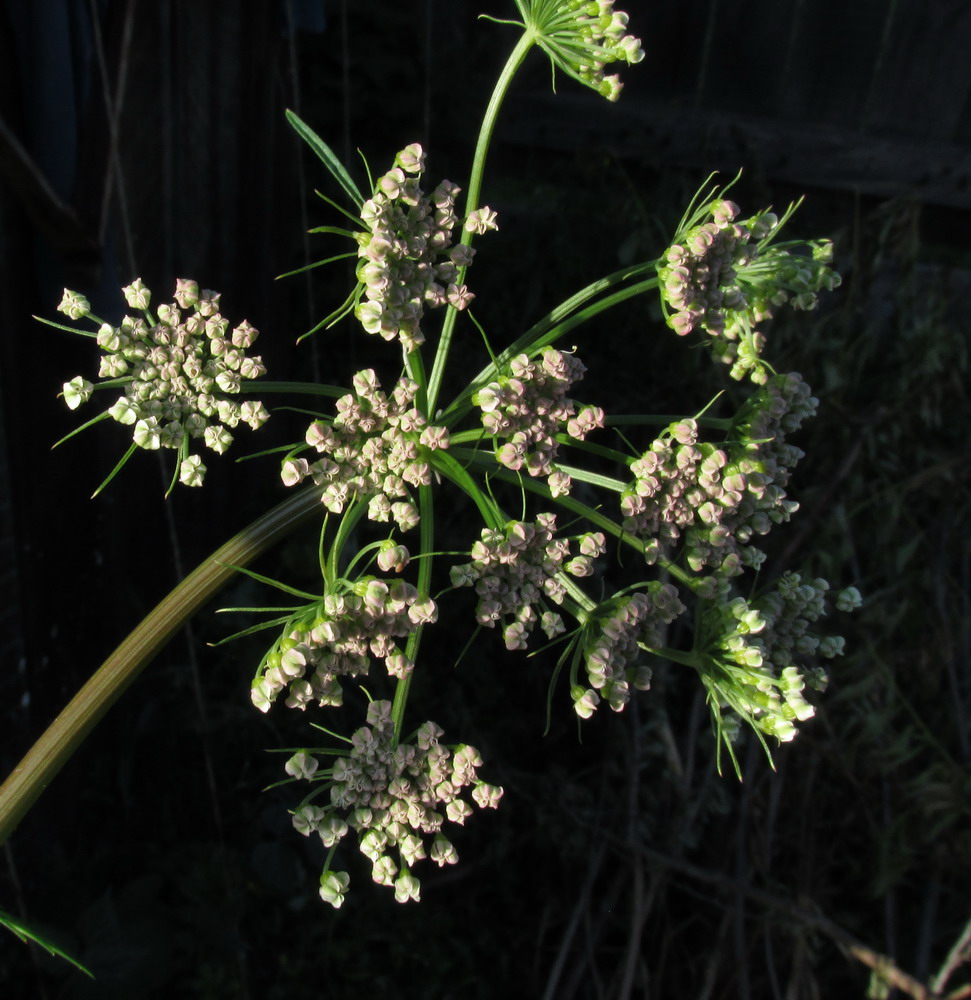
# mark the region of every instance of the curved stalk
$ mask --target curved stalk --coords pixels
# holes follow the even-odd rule
[[[43,791],[78,748],[84,739],[139,673],[197,610],[236,573],[230,564],[243,567],[320,510],[319,491],[312,487],[289,498],[245,528],[207,558],[159,603],[123,641],[84,685],[30,749],[0,787],[0,844],[6,840]]]
[[[467,196],[465,212],[466,217],[479,207],[478,201],[480,193],[486,157],[500,109],[512,80],[535,41],[535,35],[527,30],[519,39],[501,72],[484,115],[474,155]],[[440,390],[458,311],[449,305],[444,321],[429,380],[427,397],[429,417],[433,414]],[[463,228],[460,244],[469,246],[473,234]],[[460,268],[455,283],[460,286],[463,282],[466,268]]]
[[[471,396],[476,389],[495,377],[496,367],[502,368],[519,353],[537,353],[543,348],[551,345],[566,334],[588,322],[601,312],[657,287],[657,278],[652,278],[620,290],[562,319],[567,302],[562,305],[535,324],[515,342],[499,354],[496,359],[478,373],[456,397],[446,410],[444,420],[450,422],[462,416],[467,411],[472,409]]]
[[[544,482],[500,466],[493,457],[471,449],[451,448],[453,455],[464,460],[470,465],[489,470],[492,477],[515,485],[520,488],[542,497],[551,503],[580,516],[591,524],[643,555],[644,543],[626,530],[614,520],[569,496],[552,497],[548,486]],[[658,559],[656,565],[668,572],[695,593],[703,581],[693,577],[678,566],[666,560]]]
[[[433,563],[434,529],[433,492],[431,486],[425,485],[419,487],[420,532],[420,562],[416,586],[421,600],[429,596]],[[404,715],[414,670],[414,668],[397,681],[392,707],[391,717],[394,727],[394,736],[395,744],[400,741],[403,727]],[[424,626],[420,625],[408,636],[405,652],[406,657],[416,664],[418,650]]]

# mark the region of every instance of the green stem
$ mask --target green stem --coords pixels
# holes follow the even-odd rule
[[[433,492],[430,485],[419,486],[420,536],[420,553],[418,577],[416,584],[420,601],[430,596],[431,577],[433,564],[434,532]],[[394,745],[400,740],[403,728],[404,715],[414,670],[414,668],[397,681],[392,707],[391,717],[394,727]],[[418,626],[408,637],[405,652],[406,657],[417,666],[417,656],[423,630],[423,626]]]
[[[319,490],[311,488],[290,497],[244,529],[206,559],[158,604],[115,650],[50,725],[0,787],[0,843],[5,841],[36,800],[111,706],[140,672],[194,613],[236,573],[230,564],[243,567],[320,510]]]
[[[611,518],[569,496],[552,497],[545,482],[499,466],[494,457],[472,449],[450,448],[454,457],[483,469],[488,469],[492,476],[540,496],[549,502],[580,516],[596,527],[643,555],[644,543]],[[703,581],[692,576],[678,566],[664,559],[658,559],[656,565],[668,572],[691,591],[696,591]]]
[[[428,408],[427,389],[427,379],[420,347],[409,353],[404,353],[404,362],[406,373],[419,387],[417,398],[418,407],[432,420],[432,414]]]
[[[240,393],[259,395],[263,393],[274,393],[320,395],[336,398],[342,397],[350,392],[348,388],[339,386],[315,383],[278,381],[264,380],[260,379],[241,383],[240,388]]]
[[[436,471],[453,483],[469,496],[476,505],[486,525],[491,528],[501,529],[506,520],[496,503],[479,489],[475,481],[461,465],[445,451],[435,451],[430,454],[430,463]]]
[[[326,590],[332,591],[340,574],[340,561],[343,550],[354,529],[367,509],[367,501],[362,499],[354,501],[341,518],[338,529],[330,550],[326,565],[324,580]]]
[[[508,59],[497,81],[482,121],[473,160],[467,195],[465,217],[478,208],[486,157],[500,109],[512,80],[535,41],[535,35],[527,30],[519,39]],[[428,385],[428,416],[432,417],[440,390],[458,311],[450,305],[445,317]],[[471,245],[473,234],[463,228],[460,245]],[[455,283],[461,286],[467,268],[460,268]]]
[[[697,655],[692,652],[688,652],[676,650],[665,647],[655,648],[639,644],[646,651],[663,659],[699,670],[699,661]]]
[[[447,409],[445,420],[451,423],[471,407],[470,397],[477,388],[495,378],[497,364],[501,370],[512,358],[521,353],[535,354],[604,311],[658,286],[657,278],[648,279],[622,289],[576,312],[571,311],[576,308],[575,302],[584,300],[594,293],[590,289],[606,287],[634,274],[642,272],[643,268],[631,268],[616,273],[591,285],[536,323],[514,343],[507,348],[463,389]]]
[[[596,608],[596,603],[585,593],[568,573],[560,572],[555,575],[557,579],[576,603],[575,607],[569,609],[571,613],[581,624],[585,624],[590,615]]]

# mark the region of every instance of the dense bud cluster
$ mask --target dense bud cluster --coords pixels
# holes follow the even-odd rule
[[[584,625],[583,654],[589,688],[574,684],[571,692],[575,710],[580,717],[588,719],[602,699],[615,711],[621,711],[630,699],[630,686],[643,690],[650,689],[651,671],[647,665],[637,663],[645,647],[656,648],[663,645],[662,630],[686,610],[674,585],[652,582],[645,591],[611,599],[601,604]]]
[[[472,562],[451,567],[451,580],[455,587],[473,586],[479,598],[476,609],[476,621],[490,628],[501,622],[506,648],[512,650],[526,649],[528,637],[538,621],[549,639],[565,630],[561,616],[545,608],[546,599],[560,604],[566,591],[558,576],[564,572],[576,577],[587,577],[593,573],[594,559],[605,552],[605,539],[602,533],[587,533],[573,540],[576,549],[571,552],[571,539],[556,539],[556,514],[538,514],[535,524],[511,520],[502,531],[485,528],[471,550]]]
[[[353,376],[354,391],[340,398],[336,403],[337,415],[330,421],[319,419],[310,425],[305,436],[305,443],[323,457],[311,464],[305,458],[289,457],[282,463],[281,476],[286,485],[296,485],[309,476],[322,488],[321,502],[333,513],[341,513],[347,505],[357,499],[370,498],[368,515],[371,520],[383,522],[394,520],[402,531],[418,524],[419,516],[410,488],[431,483],[431,473],[427,458],[428,451],[449,447],[449,436],[446,428],[430,424],[413,403],[419,386],[413,381],[403,377],[389,396],[383,392],[373,370],[367,369]]]
[[[230,431],[242,422],[257,430],[270,416],[260,401],[237,401],[243,380],[253,380],[266,373],[260,357],[246,355],[259,332],[246,321],[231,330],[228,321],[219,312],[219,293],[200,289],[195,281],[178,279],[174,303],[159,305],[156,318],[149,313],[150,291],[138,280],[122,290],[130,307],[143,313],[140,317],[125,316],[117,327],[102,323],[96,338],[102,354],[99,376],[108,380],[102,386],[124,386],[124,392],[106,412],[117,422],[132,426],[134,443],[144,449],[172,448],[180,450],[180,481],[191,486],[201,485],[206,469],[198,456],[188,454],[189,439],[201,439],[208,448],[223,454],[234,439]],[[64,399],[72,410],[89,399],[96,386],[79,376],[64,385]],[[75,320],[90,314],[87,299],[66,289],[59,310]]]
[[[325,847],[332,848],[352,830],[357,834],[359,850],[372,862],[372,879],[377,883],[393,887],[397,901],[419,900],[420,882],[410,871],[416,862],[427,857],[441,867],[459,860],[453,844],[441,833],[445,820],[462,825],[473,810],[461,794],[471,788],[471,800],[481,808],[496,808],[503,790],[480,780],[476,773],[483,760],[476,748],[462,744],[453,752],[439,742],[443,732],[434,722],[427,722],[417,730],[414,743],[395,741],[390,701],[371,701],[367,713],[367,724],[352,734],[351,749],[323,773],[316,758],[303,750],[290,759],[285,767],[291,776],[328,784],[330,805],[304,804],[293,813],[293,826],[306,837],[316,831]],[[339,908],[349,881],[347,873],[326,871],[321,877],[321,898]]]
[[[496,459],[505,467],[515,471],[524,469],[533,477],[547,476],[553,497],[569,493],[572,484],[568,476],[556,470],[554,462],[558,446],[555,436],[564,430],[572,437],[581,440],[592,430],[604,426],[604,412],[599,407],[585,406],[577,412],[574,402],[566,396],[573,383],[581,379],[586,369],[574,355],[546,347],[539,359],[531,361],[524,353],[509,361],[509,375],[503,375],[474,394],[473,401],[482,412],[482,425],[489,433],[503,442],[496,450]]]
[[[795,723],[812,717],[815,710],[802,694],[806,684],[820,689],[826,684],[826,674],[821,668],[802,666],[814,657],[832,658],[842,654],[844,642],[841,636],[821,636],[812,625],[829,612],[829,584],[823,579],[805,580],[797,573],[787,571],[771,591],[749,603],[740,596],[730,601],[707,604],[700,624],[703,654],[702,678],[717,705],[732,709],[762,732],[787,742],[796,735]],[[851,610],[860,606],[860,596],[855,587],[836,594],[835,605],[839,610]]]
[[[697,573],[707,568],[720,577],[738,576],[745,567],[760,567],[765,554],[752,543],[755,536],[767,534],[772,525],[786,521],[799,506],[785,495],[791,470],[804,453],[786,441],[786,434],[793,432],[815,411],[816,401],[799,374],[777,375],[756,389],[735,417],[729,441],[720,446],[699,440],[698,421],[689,418],[673,423],[630,468],[635,477],[620,497],[625,529],[644,540],[647,562],[670,557],[678,541],[683,541],[686,563]]]
[[[695,226],[680,234],[659,265],[662,299],[671,310],[667,322],[681,336],[697,328],[709,334],[714,357],[731,366],[731,376],[740,379],[748,373],[754,382],[765,382],[769,372],[760,357],[765,337],[756,327],[771,317],[775,309],[789,301],[796,309],[814,309],[819,290],[836,288],[840,276],[828,266],[833,256],[830,241],[770,245],[786,221],[767,211],[737,223],[738,205],[719,198],[706,207],[711,220]],[[810,250],[810,254],[792,252],[797,245]]]
[[[453,232],[460,220],[455,211],[455,200],[461,188],[444,179],[429,196],[419,187],[425,156],[420,144],[412,144],[397,154],[395,167],[377,180],[372,197],[363,204],[360,217],[369,230],[359,234],[357,278],[364,290],[364,301],[359,302],[354,313],[366,332],[391,340],[398,339],[408,352],[425,342],[420,324],[425,310],[449,304],[463,310],[474,297],[464,285],[456,285],[459,270],[471,263],[474,250],[463,244],[452,246]],[[495,213],[484,207],[467,221],[470,231],[484,232],[495,227]]]
[[[605,66],[615,62],[638,63],[644,58],[640,40],[627,32],[628,14],[613,9],[614,0],[561,0],[557,4],[545,0],[515,0],[526,22],[538,32],[537,42],[560,68],[610,101],[618,100],[623,85],[617,75],[604,75]]]
[[[264,659],[251,688],[251,701],[265,713],[283,690],[288,689],[287,707],[303,709],[309,704],[339,706],[344,702],[340,677],[367,676],[372,657],[383,660],[390,676],[402,678],[414,668],[394,640],[408,636],[418,625],[436,622],[439,609],[430,597],[421,598],[415,587],[403,580],[387,581],[368,576],[359,580],[346,593],[328,594],[318,603],[302,609],[288,625],[283,635]]]

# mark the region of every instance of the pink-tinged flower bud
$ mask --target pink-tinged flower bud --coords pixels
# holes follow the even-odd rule
[[[174,295],[175,300],[182,309],[192,308],[198,302],[199,294],[199,287],[197,282],[191,279],[178,278],[176,282],[176,289]]]
[[[420,519],[417,507],[413,504],[409,502],[396,502],[391,505],[391,513],[402,531],[407,531],[417,526]]]
[[[122,291],[129,307],[141,310],[147,310],[149,306],[151,295],[149,289],[145,286],[139,277],[132,284],[123,288]]]
[[[405,569],[410,559],[410,555],[407,548],[401,544],[396,544],[392,539],[387,539],[381,543],[376,562],[383,572],[393,572],[400,573]]]
[[[407,173],[418,174],[424,170],[425,162],[425,154],[421,145],[417,143],[413,143],[406,147],[398,153],[395,159],[395,164]]]
[[[408,610],[408,618],[416,625],[421,625],[434,623],[438,618],[438,610],[437,606],[432,598],[428,597],[411,605]]]
[[[484,206],[470,213],[465,222],[465,230],[471,233],[475,233],[480,235],[484,234],[488,231],[498,229],[496,221],[497,213],[487,206]]]
[[[193,455],[183,460],[180,465],[180,472],[179,477],[181,482],[185,485],[192,487],[201,486],[207,469],[199,456]]]
[[[337,909],[342,905],[349,883],[349,875],[344,872],[325,872],[321,877],[320,888],[319,892],[322,899]]]
[[[461,311],[467,308],[468,306],[475,297],[474,293],[470,292],[466,285],[457,286],[454,284],[450,284],[447,289],[446,298],[449,304],[457,310]]]
[[[312,756],[302,751],[300,751],[289,759],[285,766],[286,773],[298,779],[309,780],[317,770],[319,765],[318,761]]]

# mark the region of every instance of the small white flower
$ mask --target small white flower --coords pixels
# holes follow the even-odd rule
[[[595,691],[576,686],[571,690],[571,696],[574,701],[574,710],[579,717],[585,719],[590,718],[595,710],[600,699]]]
[[[326,815],[326,811],[323,807],[307,804],[297,809],[293,814],[292,823],[296,831],[305,836],[317,830],[318,826]]]
[[[286,773],[298,779],[310,780],[318,769],[319,763],[317,759],[302,750],[291,757],[287,762],[285,766]]]
[[[191,308],[197,302],[199,294],[199,287],[197,282],[191,279],[185,279],[181,278],[177,280],[174,297],[179,306],[185,309]]]
[[[472,796],[477,805],[481,808],[497,808],[499,802],[503,795],[504,791],[502,787],[482,782],[478,782],[472,792]]]
[[[490,230],[494,230],[499,229],[496,222],[497,214],[486,205],[470,213],[465,222],[465,230],[471,233],[475,233],[481,235]]]
[[[394,884],[396,901],[403,903],[411,899],[418,901],[420,900],[420,883],[418,879],[411,875],[409,871],[405,870],[399,876]]]
[[[382,885],[390,886],[394,884],[394,879],[397,872],[397,867],[389,856],[383,855],[375,860],[372,867],[372,878],[375,883]]]
[[[247,401],[241,404],[240,413],[240,419],[252,429],[257,430],[269,419],[270,414],[261,402],[255,401]]]
[[[474,293],[470,292],[466,285],[458,286],[454,284],[449,284],[446,293],[446,298],[449,304],[454,308],[459,311],[465,310],[475,297]]]
[[[136,421],[133,433],[133,439],[136,445],[147,450],[157,450],[161,444],[160,431],[157,418],[153,416]]]
[[[382,543],[377,556],[377,563],[380,569],[386,573],[394,571],[398,573],[402,572],[409,562],[410,556],[406,546],[399,544],[395,544],[392,539],[387,539]]]
[[[204,477],[207,470],[200,457],[196,455],[192,455],[181,461],[179,478],[182,483],[187,486],[194,487],[202,486]]]
[[[430,857],[440,868],[447,864],[455,864],[458,860],[458,854],[453,844],[440,834],[437,834],[432,845]]]
[[[134,309],[144,310],[148,309],[151,296],[149,289],[145,286],[139,277],[132,284],[123,288],[122,291],[129,306]]]
[[[408,610],[408,617],[415,625],[424,624],[430,624],[436,622],[438,617],[438,610],[437,606],[432,598],[428,597],[421,601],[414,603]]]
[[[234,346],[240,349],[248,349],[255,341],[258,335],[258,330],[254,327],[245,319],[240,325],[233,329],[231,336],[231,340]]]
[[[325,872],[321,878],[319,893],[322,899],[337,909],[342,905],[349,883],[349,875],[344,872]]]
[[[83,296],[78,293],[65,288],[63,291],[63,299],[56,309],[60,312],[75,320],[82,318],[90,313],[90,306],[88,300]]]
[[[425,154],[421,145],[417,143],[413,143],[406,147],[397,154],[395,161],[396,165],[407,173],[416,174],[420,173],[424,170],[425,160]]]
[[[232,436],[229,431],[222,427],[217,425],[211,425],[205,429],[203,436],[204,444],[219,454],[225,453],[232,441]]]
[[[223,370],[217,375],[215,380],[218,387],[224,392],[231,394],[239,392],[240,378],[240,373],[227,370]]]
[[[255,379],[265,375],[267,370],[260,356],[243,358],[240,364],[239,372],[242,377],[248,379]]]
[[[73,379],[63,384],[63,395],[66,405],[72,410],[76,409],[83,403],[87,402],[90,398],[93,391],[93,384],[81,376],[78,376]]]

